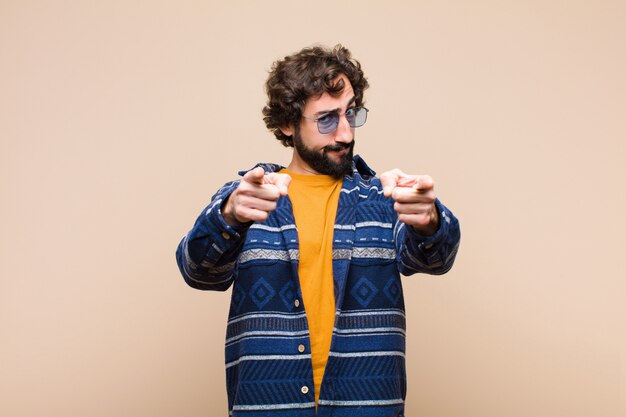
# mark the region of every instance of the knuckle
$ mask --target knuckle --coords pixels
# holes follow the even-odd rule
[[[270,190],[270,199],[274,201],[278,199],[280,196],[280,191],[278,187],[276,186],[272,186],[272,187]]]
[[[252,189],[252,184],[246,181],[242,181],[236,191],[239,193],[244,194],[249,194]]]
[[[233,209],[234,214],[238,217],[245,217],[245,213],[246,211],[244,207],[238,204],[236,204]]]
[[[430,194],[427,194],[422,197],[422,199],[423,203],[427,204],[429,207],[433,205],[435,201],[435,199],[434,195]]]
[[[276,185],[272,184],[264,184],[262,187],[259,194],[263,193],[262,194],[263,196],[262,198],[269,201],[277,200],[280,196],[280,192],[278,187]]]
[[[246,194],[241,194],[237,196],[237,197],[234,201],[235,206],[238,207],[245,206],[249,200],[251,198]]]

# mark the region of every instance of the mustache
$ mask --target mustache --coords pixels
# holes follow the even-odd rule
[[[354,141],[351,142],[347,144],[343,143],[342,143],[334,145],[329,145],[324,147],[323,150],[325,152],[333,151],[337,152],[346,149],[351,149],[354,145]]]

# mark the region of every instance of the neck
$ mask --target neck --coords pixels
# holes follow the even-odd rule
[[[307,175],[322,175],[309,166],[306,162],[302,160],[295,149],[294,150],[291,161],[287,168],[287,170],[296,174]]]

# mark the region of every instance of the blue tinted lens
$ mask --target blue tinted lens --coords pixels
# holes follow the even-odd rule
[[[331,112],[317,119],[318,130],[322,134],[326,134],[332,132],[337,129],[338,123],[338,114],[335,112]]]

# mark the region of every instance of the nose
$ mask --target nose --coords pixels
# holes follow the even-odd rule
[[[337,128],[335,132],[335,142],[348,143],[352,142],[354,130],[350,125],[345,114],[339,117],[339,122]]]

